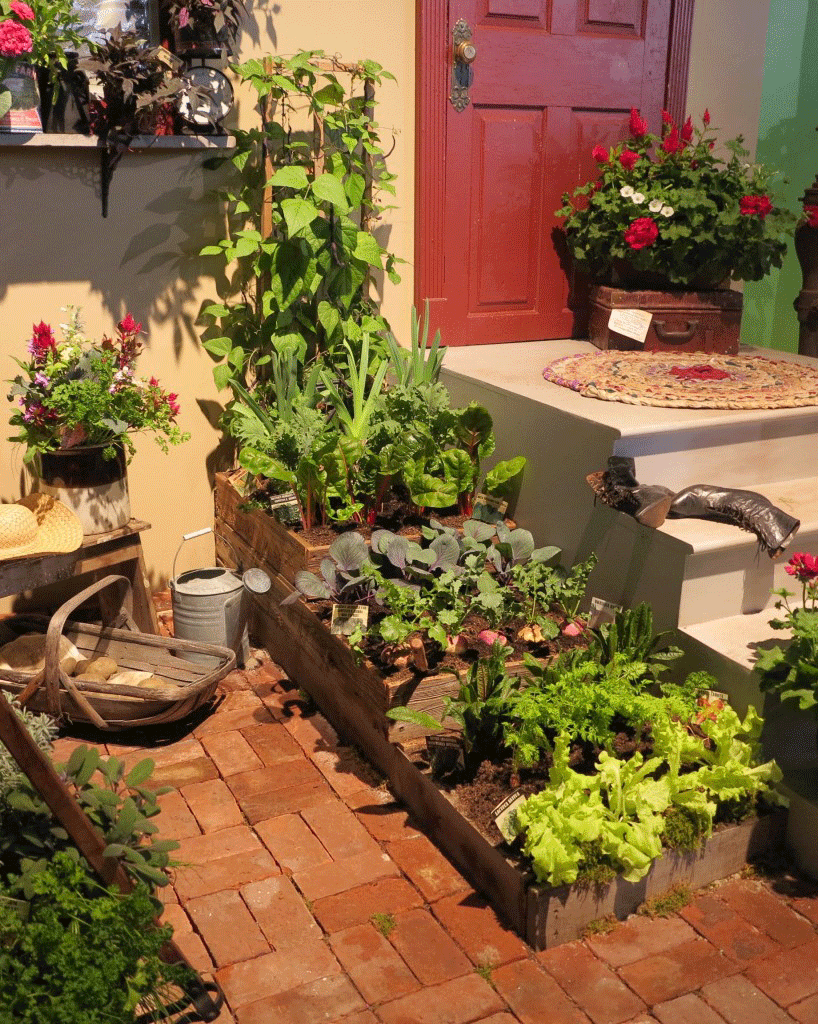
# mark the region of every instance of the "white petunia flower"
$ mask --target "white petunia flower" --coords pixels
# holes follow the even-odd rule
[[[633,186],[627,185],[620,188],[620,195],[625,198],[629,198],[634,195],[634,191]]]
[[[659,211],[661,215],[665,217],[669,217],[673,216],[674,212],[674,208],[669,205],[663,205]]]
[[[633,203],[639,205],[645,202],[646,196],[639,192],[635,192],[631,197]]]
[[[648,208],[651,213],[657,213],[661,211],[663,204],[660,199],[654,199],[650,201]]]

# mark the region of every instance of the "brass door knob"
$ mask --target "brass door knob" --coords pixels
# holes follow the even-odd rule
[[[456,44],[454,51],[454,56],[456,61],[468,65],[472,63],[476,58],[477,52],[475,45],[469,40],[462,40]]]

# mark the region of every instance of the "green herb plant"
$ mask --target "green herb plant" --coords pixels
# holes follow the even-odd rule
[[[66,851],[58,851],[29,881],[26,894],[30,904],[25,920],[0,898],[0,1024],[102,1024],[135,1022],[145,1012],[150,1019],[166,1019],[162,1007],[173,999],[171,993],[190,980],[192,973],[186,966],[165,964],[159,954],[172,929],[154,927],[156,909],[148,886],[142,883],[126,895],[103,887]],[[19,888],[0,883],[0,896],[19,896]]]

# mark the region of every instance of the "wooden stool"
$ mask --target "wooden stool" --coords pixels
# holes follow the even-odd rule
[[[149,587],[140,536],[141,532],[150,528],[150,523],[132,519],[126,526],[108,533],[86,536],[80,548],[70,553],[0,563],[0,597],[16,594],[90,572],[96,580],[112,573],[124,576],[130,581],[133,589],[133,617],[142,632],[159,634],[159,624]],[[104,615],[107,610],[104,602],[114,600],[110,593],[103,592],[98,596]]]

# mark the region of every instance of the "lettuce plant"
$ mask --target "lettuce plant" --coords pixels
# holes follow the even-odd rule
[[[732,709],[725,708],[716,720],[703,723],[702,728],[713,749],[678,722],[666,720],[660,728],[654,756],[647,761],[637,752],[626,762],[602,751],[593,776],[582,775],[569,768],[570,738],[561,734],[555,742],[553,767],[547,788],[527,799],[514,813],[514,828],[522,838],[524,851],[531,859],[535,875],[540,882],[554,886],[578,881],[589,847],[600,852],[612,869],[633,883],[643,878],[661,852],[667,811],[681,806],[702,822],[701,835],[709,835],[720,805],[743,799],[783,802],[771,787],[782,777],[776,763],[755,764],[756,741],[760,720],[752,708],[742,723]]]

